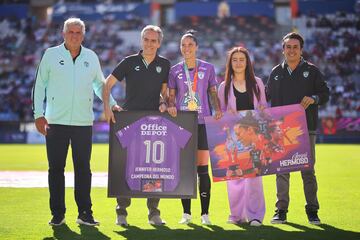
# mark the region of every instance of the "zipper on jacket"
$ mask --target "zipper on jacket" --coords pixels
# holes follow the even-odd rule
[[[76,70],[75,72],[76,68],[76,61],[77,60],[73,61],[73,88],[72,97],[71,110],[69,123],[71,126],[73,116],[74,106],[75,91],[76,81]]]

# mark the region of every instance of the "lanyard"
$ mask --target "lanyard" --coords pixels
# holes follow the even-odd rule
[[[196,92],[197,88],[198,69],[197,65],[198,65],[196,60],[195,71],[193,80],[193,84],[191,84],[190,74],[185,62],[185,60],[183,66],[184,66],[184,70],[186,78],[186,83],[188,87],[190,94],[192,95]]]

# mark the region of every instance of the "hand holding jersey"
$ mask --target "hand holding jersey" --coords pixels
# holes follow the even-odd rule
[[[158,110],[162,112],[166,111],[166,106],[164,96],[166,96],[167,85],[167,81],[170,65],[170,61],[156,54],[160,46],[163,36],[162,30],[158,26],[148,25],[141,31],[141,41],[142,49],[139,53],[125,57],[116,67],[112,73],[107,77],[103,93],[105,118],[109,122],[115,123],[115,119],[114,115],[106,101],[110,94],[112,88],[117,81],[126,81],[126,96],[122,108],[114,109],[119,111],[126,110]],[[158,208],[159,198],[148,198],[147,204],[149,211],[148,217],[150,224],[161,225],[165,223],[160,217],[160,212]],[[123,226],[127,226],[126,218],[127,214],[126,208],[131,205],[131,198],[117,197],[117,219],[116,223]],[[131,164],[130,160],[127,165]],[[149,186],[151,185],[149,181]]]
[[[167,110],[169,114],[173,117],[176,117],[177,115],[177,110],[175,106],[170,106],[172,107],[168,107]]]
[[[165,99],[162,95],[160,98],[159,109],[159,111],[162,113],[166,112],[167,108],[166,99],[165,101],[166,97]]]

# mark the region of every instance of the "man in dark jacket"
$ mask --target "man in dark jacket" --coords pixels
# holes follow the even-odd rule
[[[305,109],[308,128],[310,139],[310,145],[313,158],[315,162],[315,151],[316,133],[318,118],[318,105],[325,104],[329,98],[329,91],[323,75],[315,65],[304,60],[302,56],[302,52],[304,43],[302,36],[295,32],[291,32],[284,36],[282,40],[284,59],[282,63],[274,67],[269,77],[266,89],[267,100],[270,101],[272,107],[294,104],[300,103]],[[317,213],[319,208],[317,196],[317,183],[314,170],[305,170],[301,172],[302,176],[306,201],[305,209],[308,217],[309,223],[317,225],[321,223]],[[285,223],[289,202],[289,185],[290,173],[284,174],[277,174],[276,180],[277,188],[277,193],[276,212],[270,223]]]

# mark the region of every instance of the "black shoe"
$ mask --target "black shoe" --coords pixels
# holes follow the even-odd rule
[[[64,215],[54,215],[50,221],[49,220],[49,225],[54,226],[59,226],[65,223],[65,219]]]
[[[320,225],[321,223],[321,222],[318,216],[317,211],[306,211],[308,218],[309,223],[315,225]]]
[[[287,212],[288,211],[279,209],[277,210],[276,210],[274,215],[271,221],[272,224],[281,224],[286,223],[287,216],[286,218],[286,216]]]
[[[89,226],[98,226],[101,224],[93,218],[92,213],[89,213],[85,211],[81,213],[80,213],[77,220],[76,219],[76,223]]]

